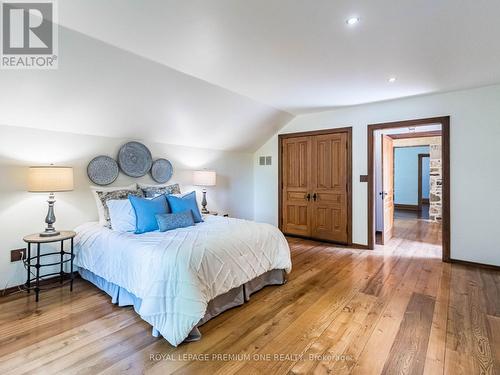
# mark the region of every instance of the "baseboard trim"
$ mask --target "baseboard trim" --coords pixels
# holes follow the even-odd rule
[[[492,270],[499,271],[500,271],[500,266],[493,265],[480,263],[467,261],[456,259],[451,258],[450,257],[449,262],[466,266],[475,267]]]
[[[394,204],[394,208],[397,209],[402,210],[417,211],[419,210],[419,206],[418,205],[400,204]]]
[[[345,247],[349,247],[351,245],[347,243],[338,242],[327,240],[318,239],[311,237],[293,234],[291,234],[283,232],[285,236],[285,237],[289,237],[298,238],[311,241],[313,242],[329,244],[341,246]]]
[[[359,244],[355,243],[343,243],[325,240],[321,240],[309,237],[299,235],[284,233],[285,237],[298,238],[318,243],[319,244],[327,244],[334,245],[339,247],[346,248],[364,249],[369,250],[368,246],[366,245]]]
[[[16,285],[11,287],[9,287],[0,292],[0,298],[5,297],[16,292],[20,292],[19,288],[24,286],[24,282],[23,284]],[[52,284],[59,280],[60,277],[56,275],[56,276],[51,277],[46,279],[40,280],[40,286],[44,286]],[[70,279],[70,273],[64,273],[63,280],[65,281]],[[74,273],[74,279],[76,279],[80,278],[80,274],[74,270],[73,275]],[[26,295],[31,295],[27,293],[26,293]],[[31,293],[32,296],[35,293]]]
[[[370,250],[368,246],[369,245],[364,245],[356,243],[352,243],[352,245],[350,247],[357,249],[368,250]]]

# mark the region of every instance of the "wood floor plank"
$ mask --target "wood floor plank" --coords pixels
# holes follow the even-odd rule
[[[419,375],[423,373],[434,311],[435,300],[431,297],[421,294],[413,293],[410,300],[399,328],[399,330],[393,343],[388,358],[385,363],[382,374],[386,375],[399,374],[410,374]]]
[[[471,336],[471,323],[468,309],[467,292],[467,280],[463,277],[464,267],[460,266],[452,267],[450,295],[448,316],[445,361],[445,374],[456,375],[468,375],[474,373],[472,359],[471,359],[473,350],[470,338]]]
[[[359,290],[359,286],[353,285],[350,280],[343,280],[339,279],[337,284],[332,287],[322,296],[311,305],[304,313],[283,329],[271,340],[264,345],[262,345],[256,353],[260,356],[264,357],[271,356],[275,357],[281,353],[289,354],[291,357],[276,361],[260,361],[253,364],[253,369],[249,372],[256,371],[259,373],[286,373],[293,365],[296,357],[304,355],[311,344],[323,333],[330,323],[338,317],[344,307],[354,296]],[[238,367],[238,373],[249,373],[239,362]],[[279,344],[280,350],[275,351]]]
[[[58,370],[53,373],[66,374],[97,374],[117,362],[143,348],[161,339],[152,336],[147,323],[140,321],[125,327],[113,334],[108,335],[102,339],[90,344],[86,345],[66,356],[64,361],[56,361],[49,363],[57,366]],[[64,362],[64,366],[60,365]]]
[[[105,316],[119,308],[109,303],[106,297],[101,295],[100,300],[90,303],[86,301],[88,307],[84,308],[79,305],[75,311],[64,309],[65,312],[61,314],[49,314],[52,318],[48,318],[41,313],[41,317],[40,321],[29,319],[25,326],[23,320],[15,322],[8,330],[8,334],[0,333],[0,357],[6,354],[12,353],[25,347],[71,329],[75,328],[87,323]],[[31,328],[27,329],[28,325]]]
[[[495,279],[496,273],[490,270],[485,270],[480,272],[480,276],[482,284],[482,288],[481,290],[484,294],[486,311],[488,315],[500,317],[500,285],[496,283]]]
[[[424,371],[425,374],[435,375],[444,373],[446,346],[446,340],[449,302],[451,271],[451,264],[443,264],[442,271],[439,272],[441,276],[439,280],[439,289],[437,293],[433,319],[429,340]]]
[[[241,338],[235,343],[233,337],[229,337],[213,346],[210,350],[211,353],[235,353],[254,354],[264,347],[312,306],[316,301],[324,296],[331,288],[335,288],[339,281],[345,279],[351,266],[360,262],[361,258],[356,261],[360,254],[347,254],[340,261],[326,262],[327,258],[324,258],[324,264],[337,267],[329,273],[329,277],[326,281],[323,274],[318,274],[318,284],[303,285],[304,291],[299,298],[295,299],[293,304],[286,303],[273,311],[267,311],[260,306],[251,320],[249,327],[238,322]],[[242,362],[225,364],[220,362],[202,363],[193,362],[183,367],[182,372],[211,371],[217,371],[220,366],[224,366],[223,372],[229,373],[240,369]],[[159,365],[166,369],[167,365],[163,363]]]
[[[311,346],[304,354],[303,360],[297,361],[291,369],[290,372],[294,374],[321,373],[329,373],[334,362],[339,361],[344,361],[346,358],[344,354],[350,344],[357,338],[356,336],[363,328],[368,316],[377,302],[377,298],[373,296],[362,293],[357,293],[344,307],[339,315]],[[337,370],[335,374],[340,373]]]
[[[353,335],[352,339],[348,344],[346,349],[342,352],[337,353],[333,361],[328,358],[324,361],[320,363],[316,370],[321,370],[320,372],[339,374],[346,374],[351,372],[356,365],[361,354],[365,348],[367,342],[371,336],[376,325],[379,321],[389,302],[392,297],[397,290],[396,286],[401,284],[403,279],[410,280],[409,275],[414,274],[419,265],[415,264],[410,269],[400,264],[399,271],[392,273],[387,277],[374,306],[372,307],[363,323]],[[404,253],[405,257],[410,257],[416,249],[407,248]],[[404,242],[398,240],[398,246],[392,250],[392,255],[396,256],[397,252],[397,247]],[[406,269],[407,276],[400,271]],[[293,371],[297,370],[294,366]]]
[[[491,345],[493,351],[494,363],[494,369],[496,374],[500,374],[500,317],[488,315],[487,318],[487,325],[488,335]]]
[[[469,268],[468,273],[470,274],[469,291],[468,295],[469,299],[469,310],[471,319],[472,339],[472,343],[474,350],[474,357],[476,366],[481,374],[494,374],[494,364],[495,360],[493,356],[492,347],[489,340],[488,331],[486,311],[489,309],[483,303],[482,295],[484,291],[478,270],[476,269],[470,270]]]
[[[125,311],[116,310],[110,314],[59,334],[25,347],[15,352],[0,358],[0,364],[3,374],[18,374],[28,372],[44,366],[47,363],[68,355],[83,346],[96,341],[108,335],[112,334],[126,326],[140,321],[140,317],[131,310]]]
[[[269,329],[277,329],[276,321],[284,325],[297,314],[308,306],[309,301],[313,301],[316,297],[321,295],[328,286],[321,282],[325,278],[321,270],[315,268],[321,263],[316,260],[308,264],[304,263],[304,267],[309,267],[313,264],[317,264],[298,276],[290,279],[286,285],[291,288],[277,287],[268,287],[263,291],[270,291],[267,295],[260,292],[251,297],[250,302],[243,306],[231,310],[219,317],[210,321],[201,327],[203,338],[200,342],[192,343],[188,346],[182,345],[176,349],[176,354],[183,355],[192,351],[208,351],[216,353],[235,351],[246,342],[252,343],[255,338],[266,332],[266,337],[270,336]],[[335,264],[337,272],[351,264],[352,253],[332,251],[331,247],[324,246],[317,248],[319,253],[324,254],[321,258],[323,264]],[[146,365],[154,373],[166,373],[174,371],[187,363],[180,361],[160,361],[159,363]],[[208,370],[212,366],[221,366],[219,362],[213,363],[203,363],[204,370]],[[129,367],[127,359],[121,365],[115,366],[124,369]],[[243,337],[235,344],[234,331]],[[247,314],[243,315],[237,313],[244,308]],[[194,362],[193,368],[202,364]],[[169,353],[172,351],[168,350],[163,353]],[[205,348],[206,343],[211,344]],[[262,309],[263,304],[266,308]]]
[[[396,290],[391,296],[389,301],[366,344],[353,370],[353,374],[379,373],[383,370],[385,362],[389,355],[392,344],[395,339],[408,304],[410,300],[421,269],[421,265],[411,264],[407,271],[406,276],[396,288]]]

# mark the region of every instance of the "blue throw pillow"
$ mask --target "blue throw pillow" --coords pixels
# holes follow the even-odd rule
[[[191,210],[195,223],[203,222],[198,206],[196,199],[196,192],[194,191],[181,197],[177,197],[172,195],[166,195],[170,208],[172,213],[177,213],[189,210]]]
[[[161,214],[157,214],[156,218],[158,225],[160,231],[163,232],[174,229],[187,227],[196,225],[195,224],[191,209],[186,211],[177,213]]]
[[[135,212],[136,218],[136,228],[135,233],[138,234],[154,231],[159,229],[155,215],[168,213],[168,207],[166,199],[164,195],[151,199],[146,199],[130,195],[128,197]]]

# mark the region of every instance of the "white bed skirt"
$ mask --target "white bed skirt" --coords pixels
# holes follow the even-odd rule
[[[281,285],[286,283],[286,270],[276,269],[267,272],[257,277],[238,287],[234,288],[223,294],[218,296],[209,302],[204,316],[183,342],[197,341],[201,339],[201,333],[198,328],[206,322],[227,310],[241,305],[248,301],[251,295],[256,292],[269,285]],[[142,300],[124,288],[110,282],[86,269],[79,268],[79,272],[82,278],[90,282],[111,296],[112,303],[121,306],[133,306],[136,312],[140,311]],[[154,326],[152,329],[152,335],[156,337],[160,336],[159,332]]]

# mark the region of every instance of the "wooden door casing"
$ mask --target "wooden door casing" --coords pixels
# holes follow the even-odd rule
[[[311,149],[311,141],[310,137],[298,137],[284,140],[282,150],[282,176],[283,180],[282,195],[282,206],[283,210],[282,215],[282,229],[285,233],[306,236],[311,236],[310,220],[311,210],[307,196],[309,192],[310,171]]]
[[[383,208],[383,221],[382,244],[391,239],[393,235],[394,215],[394,154],[393,139],[386,135],[382,135],[382,186]]]
[[[347,133],[335,133],[312,137],[312,155],[311,184],[310,188],[313,198],[311,202],[311,228],[312,238],[343,243],[348,243],[347,212],[347,200],[348,196],[347,179]]]

